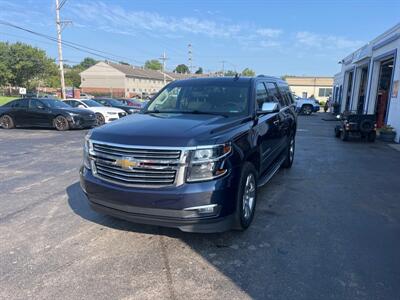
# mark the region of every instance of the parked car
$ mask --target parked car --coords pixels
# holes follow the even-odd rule
[[[80,93],[80,99],[93,99],[94,97],[95,96],[85,93]]]
[[[97,125],[102,125],[126,116],[128,114],[123,110],[118,108],[110,107],[106,107],[97,102],[90,99],[68,99],[63,101],[73,107],[77,108],[81,108],[89,110],[95,113],[97,121]]]
[[[144,102],[137,99],[132,98],[130,99],[117,99],[122,103],[127,106],[131,106],[139,110],[143,108]]]
[[[357,137],[366,138],[370,142],[374,142],[376,138],[376,114],[359,114],[356,112],[345,112],[337,116],[339,120],[340,118],[341,124],[335,127],[335,136],[342,139],[344,141],[348,141],[350,137]]]
[[[295,97],[296,107],[296,111],[299,113],[306,115],[310,115],[314,112],[318,112],[320,110],[320,106],[319,102],[315,99],[309,98],[305,98]]]
[[[62,131],[74,128],[90,128],[96,126],[96,118],[94,113],[84,109],[74,108],[59,100],[53,99],[23,98],[11,101],[0,107],[0,123],[1,127],[8,129],[16,127],[52,127]]]
[[[103,106],[112,107],[118,108],[123,110],[128,114],[136,113],[140,110],[137,109],[124,104],[118,100],[113,98],[95,98],[91,99],[93,100],[103,105]]]
[[[143,111],[131,117],[91,130],[85,138],[83,166],[80,171],[81,185],[93,209],[98,211],[134,222],[179,228],[184,231],[217,232],[234,228],[243,230],[250,226],[255,212],[258,187],[264,185],[281,167],[290,168],[294,158],[296,129],[297,125],[294,103],[287,82],[273,77],[259,76],[238,78],[227,77],[192,79],[174,81],[166,86],[156,98],[151,101]]]

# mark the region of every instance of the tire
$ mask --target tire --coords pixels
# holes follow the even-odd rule
[[[303,105],[301,109],[302,114],[307,115],[311,115],[313,111],[313,106],[308,104],[304,105]]]
[[[236,208],[236,223],[235,229],[243,231],[249,227],[253,220],[256,206],[257,194],[257,172],[253,164],[249,162],[245,162],[243,166],[239,182],[236,198],[237,207]]]
[[[341,126],[339,125],[335,127],[335,137],[338,138],[339,138],[341,134],[341,129],[340,131]]]
[[[372,131],[368,133],[367,137],[367,141],[370,142],[375,142],[376,136],[376,131]]]
[[[59,131],[64,131],[69,130],[69,124],[67,119],[63,116],[59,115],[53,121],[53,126]]]
[[[342,129],[340,133],[340,137],[342,141],[348,141],[349,137],[349,135],[348,131],[347,131],[343,129]]]
[[[0,127],[4,128],[5,129],[10,129],[15,128],[15,124],[13,118],[9,115],[4,115],[0,117]]]
[[[100,113],[95,113],[96,118],[97,126],[101,126],[101,125],[105,124],[105,117]]]
[[[295,136],[292,136],[290,139],[289,144],[287,147],[286,153],[286,157],[284,162],[282,163],[282,167],[285,168],[291,168],[292,165],[294,160],[295,148]]]
[[[371,131],[374,127],[374,122],[368,119],[364,119],[366,120],[362,120],[359,126],[361,132],[363,133],[367,133],[371,132]]]

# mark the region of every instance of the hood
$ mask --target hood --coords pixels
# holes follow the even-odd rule
[[[94,129],[91,136],[92,139],[105,142],[143,146],[165,146],[174,147],[193,146],[218,143],[221,136],[229,130],[243,123],[243,117],[232,117],[226,118],[222,116],[185,114],[178,114],[163,113],[159,114],[134,114]]]
[[[76,108],[70,107],[72,108],[51,108],[51,110],[56,111],[56,110],[62,112],[79,114],[85,116],[93,115],[93,112],[91,110],[80,108]]]

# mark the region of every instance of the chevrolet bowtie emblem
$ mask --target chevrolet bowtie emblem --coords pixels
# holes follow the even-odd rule
[[[139,165],[140,164],[136,161],[130,158],[123,158],[121,159],[117,159],[115,162],[115,164],[123,169],[131,169]]]

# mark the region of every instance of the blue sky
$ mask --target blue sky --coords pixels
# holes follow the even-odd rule
[[[246,67],[254,69],[257,73],[280,76],[284,74],[299,75],[315,75],[330,76],[339,71],[338,60],[342,58],[400,21],[400,0],[371,0],[355,1],[349,0],[323,1],[309,0],[241,1],[213,0],[191,1],[178,0],[166,1],[125,1],[67,0],[61,12],[63,18],[72,21],[73,25],[66,28],[63,32],[63,39],[113,54],[107,56],[116,60],[122,60],[137,65],[143,64],[145,60],[159,57],[165,50],[168,57],[167,68],[172,69],[179,63],[188,63],[188,43],[193,45],[193,65],[207,70],[216,71],[222,68],[221,61],[225,61],[225,68],[240,71]],[[44,34],[55,36],[55,0],[0,0],[0,20],[10,22]],[[57,54],[56,44],[25,32],[0,25],[0,40],[13,42],[18,40],[30,43],[46,50],[49,55],[55,58]],[[85,56],[94,56],[64,46],[64,59],[71,64],[78,62]]]

